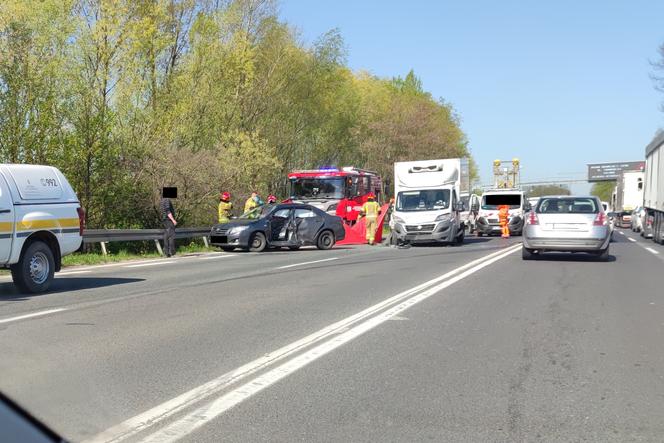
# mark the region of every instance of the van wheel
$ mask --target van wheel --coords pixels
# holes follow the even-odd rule
[[[334,246],[335,242],[334,234],[330,231],[323,231],[319,236],[316,245],[318,249],[323,250],[329,250]]]
[[[462,230],[456,238],[456,244],[459,245],[463,244],[465,237],[465,230],[466,229]]]
[[[525,247],[522,247],[522,259],[525,260],[531,260],[535,258],[535,254],[532,249],[529,249]]]
[[[12,278],[16,286],[23,292],[37,293],[47,291],[51,284],[54,276],[55,262],[53,254],[50,248],[44,243],[40,241],[35,241],[29,245],[18,263],[11,267]]]
[[[607,248],[603,250],[598,253],[598,257],[600,261],[608,261],[609,259],[609,248],[607,245]]]
[[[265,235],[261,232],[256,232],[252,237],[250,241],[250,245],[249,250],[251,252],[261,252],[266,249],[267,243]]]

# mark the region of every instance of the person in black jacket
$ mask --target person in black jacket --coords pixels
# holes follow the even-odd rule
[[[176,198],[177,194],[177,188],[163,188],[162,193],[162,198],[160,204],[161,216],[164,227],[164,252],[167,257],[175,256],[175,228],[177,224],[175,217],[175,213],[171,198]]]

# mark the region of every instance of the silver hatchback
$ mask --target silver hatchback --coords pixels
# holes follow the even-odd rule
[[[549,251],[578,252],[586,252],[594,254],[603,260],[608,260],[609,256],[610,228],[608,218],[602,207],[601,203],[595,196],[548,196],[541,197],[536,207],[527,215],[523,235],[523,242],[522,255],[524,260],[531,259],[537,254]]]

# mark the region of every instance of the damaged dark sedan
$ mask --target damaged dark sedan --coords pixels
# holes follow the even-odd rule
[[[304,204],[278,204],[262,206],[244,214],[239,218],[226,223],[214,225],[211,231],[211,244],[219,247],[223,250],[229,252],[238,248],[255,252],[260,252],[268,248],[278,248],[283,247],[296,250],[303,246],[315,246],[319,249],[325,250],[333,247],[336,242],[345,239],[345,232],[341,218],[326,213],[312,206]]]

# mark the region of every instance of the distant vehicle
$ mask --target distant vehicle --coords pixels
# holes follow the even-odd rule
[[[61,271],[61,258],[78,250],[81,245],[84,226],[84,214],[76,194],[64,176],[57,168],[49,166],[31,165],[0,164],[0,268],[10,268],[13,281],[21,291],[34,293],[48,290],[52,282],[55,272]]]
[[[537,207],[528,214],[524,231],[522,253],[523,260],[529,260],[540,254],[550,251],[575,252],[588,252],[596,255],[602,260],[608,260],[609,256],[610,229],[607,215],[603,210],[600,202],[596,197],[588,196],[551,196],[541,198]]]
[[[314,245],[319,249],[325,250],[332,248],[336,242],[345,239],[345,232],[341,218],[326,213],[321,210],[310,205],[300,204],[279,204],[271,208],[259,207],[230,222],[213,226],[210,236],[212,244],[219,247],[223,250],[229,252],[238,248],[256,252],[261,252],[268,248],[286,247],[296,251],[302,246]]]
[[[653,240],[658,243],[664,244],[664,131],[660,131],[646,148],[645,186],[644,197],[644,205],[647,209],[650,217],[652,217],[651,231]]]
[[[646,209],[641,206],[639,206],[632,211],[631,215],[630,226],[632,231],[639,233],[643,230],[644,215],[647,213]]]
[[[622,228],[626,228],[631,226],[631,213],[637,207],[643,204],[644,192],[644,172],[636,171],[630,171],[628,172],[623,172],[618,179],[612,197],[612,202],[613,212],[617,213],[616,224]]]
[[[464,208],[460,215],[463,222],[468,233],[474,233],[476,230],[477,220],[479,212],[480,202],[480,196],[473,194],[468,195],[462,195],[460,200],[463,204]]]
[[[532,208],[524,192],[519,189],[493,189],[487,191],[482,195],[480,208],[477,223],[477,235],[481,237],[483,235],[501,235],[501,230],[498,213],[500,206],[505,205],[509,206],[509,217],[508,222],[511,235],[521,235],[524,227],[524,215]]]
[[[344,167],[340,169],[333,167],[310,170],[296,170],[287,175],[290,183],[290,196],[288,202],[309,204],[330,214],[339,216],[348,223],[354,223],[357,219],[362,206],[367,200],[367,195],[372,193],[377,197],[377,201],[382,201],[382,181],[379,175],[375,172],[353,167]]]
[[[399,240],[411,243],[439,242],[462,244],[465,236],[465,225],[460,214],[466,209],[459,196],[469,192],[469,168],[468,159],[446,159],[399,162],[394,164],[395,195],[396,201],[390,225]]]

